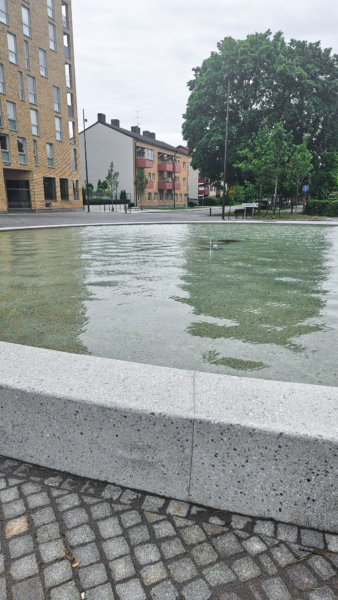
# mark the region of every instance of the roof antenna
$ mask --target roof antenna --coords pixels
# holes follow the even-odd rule
[[[139,127],[139,122],[141,118],[142,120],[142,117],[139,117],[139,113],[144,111],[142,110],[142,108],[141,110],[137,110],[133,111],[136,113],[137,126]]]

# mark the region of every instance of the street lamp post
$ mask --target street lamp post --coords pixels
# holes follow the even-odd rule
[[[85,157],[86,178],[86,185],[87,205],[87,211],[90,212],[89,196],[88,179],[88,169],[87,154],[86,135],[86,130],[85,123],[88,121],[85,118],[84,108],[83,110],[83,117],[84,137]]]
[[[226,122],[226,126],[225,143],[224,158],[223,181],[223,189],[222,212],[222,218],[224,221],[225,217],[225,192],[226,180],[227,158],[228,133],[229,111],[229,105],[230,85],[230,81],[228,78],[227,95],[227,99]],[[229,209],[230,211],[230,206]]]
[[[176,156],[176,152],[174,153],[173,164],[173,173],[172,177],[173,195],[173,204],[175,210],[175,208],[175,173],[175,168],[176,164],[175,162]]]

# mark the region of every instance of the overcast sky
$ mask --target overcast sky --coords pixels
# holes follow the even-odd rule
[[[89,125],[96,121],[98,112],[105,113],[108,121],[115,118],[120,120],[121,126],[128,129],[136,123],[136,110],[140,110],[140,129],[156,132],[157,138],[173,145],[183,143],[181,130],[188,94],[187,81],[193,77],[192,68],[200,65],[216,48],[216,43],[229,35],[240,40],[250,33],[283,30],[286,39],[294,38],[315,41],[322,40],[322,47],[332,47],[334,52],[338,53],[337,25],[338,21],[338,0],[93,0],[73,0],[73,13],[77,90],[80,125],[82,130],[82,111],[84,107]]]

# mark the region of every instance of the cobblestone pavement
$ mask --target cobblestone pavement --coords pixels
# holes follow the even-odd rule
[[[299,600],[333,600],[338,595],[338,536],[266,520],[249,518],[137,492],[106,483],[90,481],[0,457],[0,600],[181,600]]]

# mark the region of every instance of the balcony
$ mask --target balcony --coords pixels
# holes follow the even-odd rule
[[[154,181],[152,180],[148,180],[147,187],[146,185],[147,189],[153,189],[154,187]]]
[[[179,173],[181,172],[181,166],[176,164],[175,165],[175,172],[174,169],[173,162],[171,161],[160,161],[158,165],[158,169],[159,171],[163,171]]]
[[[158,184],[158,189],[161,190],[172,190],[173,188],[173,183],[169,181],[159,181]],[[180,190],[180,183],[175,183],[174,185],[174,189],[176,190]]]
[[[146,158],[136,158],[136,167],[148,168],[152,168],[154,164],[154,161]]]

